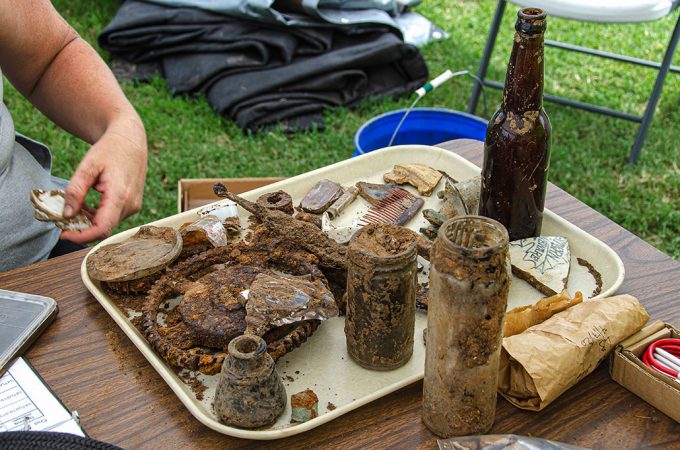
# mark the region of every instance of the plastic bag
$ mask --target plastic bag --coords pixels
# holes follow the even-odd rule
[[[521,450],[585,450],[584,448],[539,438],[520,436],[511,434],[505,435],[483,435],[459,437],[442,440],[438,440],[438,445],[440,450],[500,450],[504,449]]]
[[[407,12],[394,18],[403,35],[404,42],[420,47],[432,41],[442,40],[447,38],[448,34],[440,28],[435,25],[427,18],[415,12]]]

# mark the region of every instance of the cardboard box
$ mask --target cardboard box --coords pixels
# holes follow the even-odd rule
[[[225,184],[230,191],[239,194],[276,182],[283,180],[284,178],[267,177],[269,178],[246,178],[224,179],[219,178],[199,179],[181,179],[178,183],[178,212],[182,212],[202,206],[220,199],[213,193],[213,185],[219,182]]]
[[[680,338],[680,332],[671,325],[659,320],[649,324],[640,331],[620,343],[612,353],[610,357],[610,374],[615,381],[676,421],[680,423],[680,383],[660,374],[646,366],[640,359],[647,348],[652,342],[665,338]]]

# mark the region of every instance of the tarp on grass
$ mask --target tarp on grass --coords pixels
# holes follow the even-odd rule
[[[279,123],[291,130],[305,129],[315,126],[323,129],[321,114],[324,108],[336,106],[353,106],[366,97],[395,96],[412,92],[424,83],[428,75],[426,64],[417,48],[402,41],[399,35],[384,27],[360,27],[347,34],[346,29],[284,26],[257,22],[187,7],[172,7],[132,0],[128,0],[121,7],[111,22],[99,36],[100,46],[125,62],[124,66],[131,78],[142,78],[148,75],[149,67],[159,70],[174,93],[205,93],[211,106],[218,112],[232,118],[243,129],[258,129]]]

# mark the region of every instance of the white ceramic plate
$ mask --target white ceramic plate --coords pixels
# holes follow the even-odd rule
[[[277,370],[283,379],[288,395],[310,388],[319,396],[319,417],[302,424],[290,425],[290,403],[277,422],[269,428],[254,430],[245,430],[224,425],[217,421],[211,406],[218,376],[197,375],[207,387],[202,401],[197,400],[193,392],[162,359],[153,351],[144,338],[128,319],[127,314],[114,303],[86,273],[86,257],[80,270],[84,284],[152,365],[194,416],[205,425],[219,432],[235,437],[264,440],[283,438],[310,430],[350,411],[423,378],[425,355],[422,332],[426,325],[426,313],[417,311],[414,353],[410,361],[404,366],[393,371],[379,372],[362,369],[350,359],[345,349],[344,318],[335,318],[323,323],[304,345],[278,360]],[[409,145],[382,149],[248,192],[243,197],[253,201],[265,193],[281,189],[289,193],[297,203],[317,181],[327,178],[347,186],[359,181],[382,183],[382,175],[398,163],[421,163],[444,171],[460,181],[479,174],[479,168],[458,155],[437,147]],[[624,267],[618,255],[604,243],[547,210],[544,215],[543,234],[568,237],[572,252],[572,266],[568,286],[571,293],[580,290],[588,297],[596,283],[586,269],[576,263],[576,257],[586,258],[601,274],[603,283],[601,297],[612,296],[624,280]],[[508,308],[534,303],[543,296],[522,280],[514,279],[510,291]],[[346,225],[368,208],[368,203],[359,198],[333,222],[338,225]],[[153,222],[152,225],[178,227],[183,223],[197,219],[196,209]],[[110,237],[95,247],[90,252],[101,246],[121,241],[135,233],[135,228]],[[427,224],[425,219],[420,214],[407,225],[414,230]],[[434,195],[426,199],[424,208],[438,209],[439,199]],[[247,212],[240,210],[242,220],[248,216]],[[414,188],[407,187],[412,193],[417,194]],[[329,409],[331,402],[335,409]],[[442,184],[435,191],[441,190]]]

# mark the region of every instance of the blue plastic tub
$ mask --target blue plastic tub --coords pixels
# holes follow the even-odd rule
[[[413,144],[432,145],[454,139],[466,138],[484,141],[487,128],[487,121],[467,113],[441,108],[414,108],[403,123],[392,145]],[[394,131],[406,110],[404,109],[389,112],[376,117],[367,122],[359,128],[354,137],[355,150],[353,157],[387,146]]]

